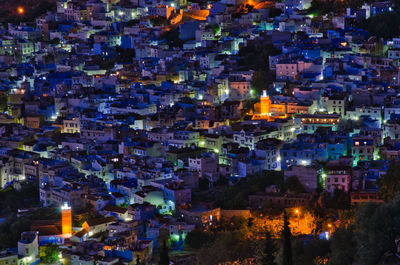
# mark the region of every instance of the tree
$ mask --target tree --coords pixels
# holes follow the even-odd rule
[[[15,247],[17,243],[20,238],[22,232],[27,231],[31,228],[30,227],[32,220],[29,218],[19,218],[14,214],[9,214],[9,215],[5,221],[0,224],[0,249],[6,248]]]
[[[350,207],[350,201],[348,193],[344,191],[339,189],[335,189],[332,197],[329,196],[331,195],[328,195],[326,205],[327,208],[340,209],[344,210],[345,209],[349,209]]]
[[[238,62],[241,67],[245,69],[251,69],[255,71],[253,74],[251,82],[252,89],[254,89],[259,94],[265,89],[267,89],[275,80],[275,74],[269,70],[269,55],[276,55],[280,53],[280,50],[275,49],[273,45],[265,45],[261,43],[256,43],[250,46],[246,46],[240,49],[238,54],[240,58]]]
[[[311,6],[308,11],[308,12],[314,15],[322,15],[333,12],[334,13],[344,12],[347,7],[354,9],[358,9],[364,2],[369,2],[369,0],[365,1],[366,0],[339,0],[341,1],[335,0],[314,0],[311,2]]]
[[[331,252],[329,261],[328,265],[349,265],[354,263],[356,250],[356,244],[353,224],[348,226],[343,226],[336,228],[331,238]]]
[[[400,191],[400,163],[398,162],[393,161],[389,166],[387,171],[386,172],[386,173],[382,178],[378,179],[378,184],[379,188],[378,192],[381,197],[386,201],[388,201],[394,198],[396,194]]]
[[[0,96],[0,112],[5,112],[7,109],[8,97],[6,96]]]
[[[282,172],[274,171],[264,171],[263,173],[252,175],[248,177],[248,181],[240,181],[237,185],[233,186],[229,186],[217,194],[215,201],[218,206],[225,209],[245,209],[248,205],[248,196],[257,192],[264,191],[267,186],[274,185],[283,186],[283,176]]]
[[[355,224],[356,227],[355,232],[357,244],[357,260],[359,264],[368,265],[378,264],[381,263],[384,257],[393,257],[397,255],[397,240],[400,236],[400,229],[399,225],[400,217],[400,197],[397,197],[388,203],[383,204],[371,203],[366,203],[362,205],[356,213]]]
[[[210,186],[210,181],[206,178],[199,178],[199,182],[198,180],[199,185],[199,189],[203,191],[206,190],[208,190]]]
[[[264,244],[264,248],[261,255],[260,263],[263,265],[276,265],[275,260],[275,256],[277,249],[277,247],[274,241],[271,236],[270,232],[267,230],[265,233],[266,238]]]
[[[295,193],[305,193],[306,191],[304,187],[296,176],[292,176],[288,178],[285,183],[285,188]]]
[[[172,47],[176,47],[181,48],[183,47],[183,41],[179,38],[179,34],[180,34],[178,29],[174,29],[169,31],[167,31],[164,35],[163,33],[163,38],[165,39],[167,43],[170,48]]]
[[[62,42],[61,41],[58,37],[55,38],[50,41],[51,44],[58,45]]]
[[[198,264],[205,265],[211,265],[224,264],[235,261],[240,261],[242,265],[244,259],[254,257],[254,248],[246,233],[240,230],[236,230],[234,231],[227,231],[218,233],[216,237],[215,242],[200,249],[197,260]]]
[[[292,241],[293,264],[299,265],[303,265],[318,264],[317,261],[318,259],[323,260],[326,258],[329,252],[329,242],[326,240],[313,239],[306,242],[300,239],[296,239]]]
[[[282,233],[283,246],[282,261],[282,265],[293,265],[292,256],[291,231],[289,225],[288,217],[286,211],[284,211],[283,219],[284,223]]]
[[[282,9],[273,7],[269,9],[271,10],[270,11],[269,15],[271,18],[279,16],[282,14]]]
[[[261,94],[263,90],[268,90],[269,86],[275,81],[275,77],[274,74],[268,71],[262,70],[257,70],[259,71],[255,71],[252,76],[251,83],[252,88],[258,93],[256,94]]]
[[[386,12],[379,14],[361,22],[358,26],[368,31],[371,35],[376,36],[379,38],[391,38],[397,36],[399,31],[400,23],[400,19],[397,12]]]
[[[168,248],[166,244],[166,243],[165,239],[163,242],[163,246],[161,250],[160,257],[159,265],[169,265],[169,261]]]
[[[58,260],[59,252],[59,246],[51,243],[45,246],[44,255],[45,256],[40,257],[42,262],[47,263],[53,263],[57,261]]]
[[[135,59],[135,49],[125,48],[119,47],[121,46],[116,46],[116,60],[117,62],[126,63],[131,63],[133,59],[134,57]]]
[[[188,233],[185,239],[185,243],[189,246],[193,248],[198,249],[209,243],[213,242],[213,238],[214,236],[209,232],[204,232],[200,230],[196,229]]]

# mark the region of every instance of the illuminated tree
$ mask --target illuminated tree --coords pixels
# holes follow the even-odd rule
[[[59,249],[58,245],[53,244],[49,243],[51,244],[47,244],[44,248],[44,255],[40,257],[42,262],[47,263],[53,263],[57,261],[59,257]]]

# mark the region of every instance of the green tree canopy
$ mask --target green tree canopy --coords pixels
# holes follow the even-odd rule
[[[199,249],[204,246],[213,242],[214,237],[212,233],[196,229],[187,234],[187,235],[185,239],[185,243],[190,247],[197,249]]]
[[[59,246],[55,244],[51,244],[51,243],[45,246],[44,254],[45,255],[40,257],[42,262],[49,264],[55,263],[59,259],[59,255],[60,251],[59,250]]]
[[[368,265],[379,264],[385,255],[397,255],[397,240],[400,236],[400,197],[396,197],[393,201],[385,204],[367,203],[362,205],[357,212],[355,220],[356,230],[357,252],[357,257],[359,264]]]
[[[386,12],[374,16],[366,20],[360,22],[358,26],[368,31],[371,35],[387,39],[392,38],[398,36],[400,27],[400,18],[397,12]]]
[[[343,226],[336,228],[331,238],[331,253],[329,261],[329,265],[344,265],[353,264],[355,257],[357,242],[356,244],[355,238],[354,225],[348,226]]]
[[[378,192],[381,197],[386,201],[388,201],[394,198],[396,194],[400,191],[400,163],[398,162],[393,161],[389,166],[389,167],[386,173],[383,177],[378,180],[378,184],[379,188]]]

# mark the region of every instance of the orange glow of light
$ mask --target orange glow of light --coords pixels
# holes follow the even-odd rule
[[[71,209],[65,202],[64,206],[61,207],[62,219],[62,233],[64,237],[71,237],[72,235],[72,218]]]
[[[241,4],[236,12],[239,13],[248,13],[249,11],[247,6],[252,6],[254,10],[255,9],[263,9],[274,6],[275,5],[274,2],[270,1],[266,1],[260,0],[262,1],[256,0],[247,0],[242,4]]]
[[[255,113],[252,117],[252,120],[265,120],[272,121],[276,119],[286,119],[287,117],[286,111],[285,108],[286,108],[284,104],[279,103],[275,104],[272,103],[269,97],[266,93],[265,91],[264,91],[260,98],[260,102],[259,103],[255,103],[254,108],[255,106]],[[280,113],[279,116],[275,114]]]
[[[20,7],[19,6],[17,10],[18,14],[20,14],[21,15],[25,13],[25,12],[24,8]]]

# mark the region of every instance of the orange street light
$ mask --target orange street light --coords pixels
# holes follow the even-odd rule
[[[332,224],[328,224],[328,227],[331,228],[332,228]]]
[[[19,6],[17,10],[18,14],[22,15],[23,14],[24,14],[25,11],[24,8],[20,7]]]

